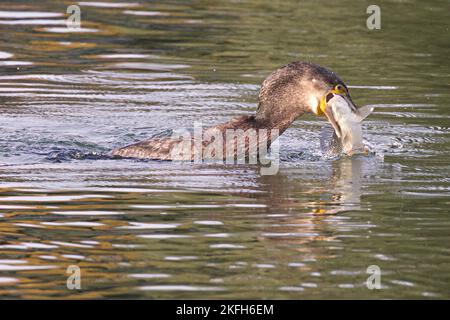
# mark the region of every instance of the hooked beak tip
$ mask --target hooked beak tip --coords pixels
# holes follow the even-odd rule
[[[347,95],[343,96],[345,95],[341,96],[346,100],[348,104],[353,111],[357,111],[358,110],[358,106],[354,103],[352,99],[349,95]]]

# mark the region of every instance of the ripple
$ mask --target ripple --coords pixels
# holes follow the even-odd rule
[[[246,247],[242,245],[238,245],[232,244],[222,243],[224,244],[213,244],[209,246],[210,248],[219,249],[245,249]]]
[[[0,264],[24,264],[28,262],[24,260],[10,259],[0,259]]]
[[[339,284],[338,287],[340,288],[347,289],[351,289],[355,288],[355,285],[354,284],[344,283],[343,284]]]
[[[63,254],[62,257],[69,259],[80,260],[84,260],[85,258],[85,256],[72,254]]]
[[[42,195],[40,196],[18,196],[4,197],[0,197],[0,201],[13,201],[20,202],[18,201],[29,202],[63,202],[68,201],[88,199],[94,198],[110,198],[113,196],[105,195],[82,195],[74,196],[76,195],[70,196],[46,196]]]
[[[28,206],[10,205],[0,205],[0,209],[3,210],[21,210],[34,209],[37,207],[32,206]]]
[[[280,291],[304,291],[304,288],[302,287],[288,286],[284,286],[279,288]]]
[[[365,89],[382,90],[395,90],[400,88],[401,87],[393,86],[368,86],[360,85],[362,86],[355,85],[351,86],[350,84],[348,87],[349,88],[358,88]]]
[[[95,7],[102,8],[117,8],[136,7],[141,5],[139,3],[135,3],[115,2],[98,2],[92,1],[94,2],[88,1],[77,2],[81,6]]]
[[[166,205],[132,205],[129,207],[133,208],[142,209],[168,209],[175,208],[178,206]]]
[[[427,192],[418,190],[421,192],[406,191],[400,190],[401,194],[406,195],[417,197],[440,197],[449,197],[450,195],[450,193],[446,192]]]
[[[8,59],[14,56],[13,55],[13,54],[6,52],[0,51],[0,59]]]
[[[79,244],[66,242],[58,241],[52,241],[51,243],[55,244],[56,245],[68,247],[86,248],[92,248],[92,246],[91,245]]]
[[[230,236],[230,234],[226,233],[212,233],[208,234],[204,234],[204,237],[221,238],[225,238]]]
[[[65,20],[59,20],[39,19],[28,19],[26,20],[0,20],[0,24],[7,25],[66,25],[67,21]]]
[[[151,286],[145,286],[139,287],[140,290],[149,291],[223,291],[226,289],[219,287],[195,286],[187,285],[186,285],[155,285]]]
[[[163,259],[170,261],[178,261],[195,260],[199,258],[196,256],[168,256]]]
[[[266,217],[276,217],[274,218],[281,217],[287,217],[290,215],[286,214],[267,214]]]
[[[111,187],[97,187],[95,188],[88,188],[84,190],[87,191],[103,192],[124,193],[182,193],[186,191],[181,190],[170,189],[138,188],[133,188]],[[81,189],[80,189],[79,191],[85,191]]]
[[[318,233],[262,233],[261,235],[265,237],[315,237],[319,235]]]
[[[430,107],[434,107],[437,105],[433,104],[370,104],[372,105],[368,105],[368,106],[376,108],[417,108]]]
[[[49,255],[40,255],[39,258],[45,260],[56,260],[57,258],[55,256]]]
[[[162,273],[153,273],[155,274],[149,273],[145,273],[141,274],[129,274],[128,277],[139,279],[152,279],[167,278],[171,277],[171,275]]]
[[[197,220],[199,221],[194,221],[194,224],[203,225],[209,225],[213,226],[218,225],[223,225],[224,223],[220,221],[208,220]]]
[[[141,245],[133,244],[112,244],[112,247],[119,248],[128,249],[132,249],[141,247]]]
[[[15,223],[13,224],[20,227],[33,228],[45,228],[44,226],[38,225],[27,223]]]
[[[254,266],[257,268],[268,269],[275,268],[275,265],[271,264],[255,264]]]
[[[305,265],[304,263],[296,262],[295,262],[288,263],[288,266],[291,267],[304,267]]]
[[[26,66],[33,65],[33,63],[32,62],[24,61],[0,61],[0,66]]]
[[[153,63],[133,62],[124,62],[120,63],[111,64],[108,68],[125,69],[135,69],[142,70],[163,71],[171,71],[175,69],[181,69],[190,67],[188,65],[176,64],[159,64]]]
[[[411,287],[415,286],[414,283],[406,281],[398,280],[391,280],[390,282],[393,284],[401,285],[402,286]]]
[[[264,204],[229,204],[225,206],[229,207],[244,208],[264,208],[268,206]]]
[[[341,270],[333,270],[329,272],[331,273],[329,274],[334,275],[348,276],[359,275],[363,272],[359,271],[355,271]]]
[[[138,235],[139,238],[150,239],[171,239],[186,238],[190,238],[191,236],[186,235],[168,234],[153,234],[149,235]]]
[[[422,296],[426,297],[430,297],[435,298],[440,296],[441,295],[431,292],[424,292],[423,291]]]
[[[90,28],[77,28],[57,27],[51,27],[49,28],[44,28],[43,30],[47,32],[56,33],[94,33],[99,31],[98,29]]]
[[[226,207],[245,208],[263,208],[267,206],[264,204],[226,204],[222,205],[210,204],[205,204],[203,205],[131,205],[130,207],[141,209],[167,209],[188,208],[193,208],[191,209],[200,208],[198,209],[205,208],[222,208]]]
[[[122,12],[125,14],[139,16],[167,16],[170,14],[162,12],[158,11],[142,11],[130,10],[126,10]]]
[[[11,249],[26,250],[27,248],[27,247],[23,245],[11,244],[6,244],[4,245],[0,245],[0,249]]]
[[[398,260],[394,258],[383,254],[375,254],[374,257],[380,260],[385,261],[393,261]]]
[[[20,281],[16,278],[8,277],[0,277],[0,284],[5,284],[14,283]]]
[[[104,224],[103,223],[91,222],[84,222],[78,221],[80,222],[44,222],[40,223],[43,225],[52,226],[66,226],[85,227],[89,227],[104,226]]]
[[[301,286],[307,288],[316,288],[317,286],[317,284],[313,283],[302,283]]]
[[[0,18],[15,18],[19,19],[28,18],[51,18],[64,16],[64,14],[57,12],[43,12],[23,11],[0,11]]]
[[[0,264],[0,271],[20,271],[39,270],[46,270],[51,269],[58,268],[57,266],[43,265],[34,265],[20,266],[14,265]]]
[[[42,243],[27,242],[23,242],[19,245],[25,246],[27,250],[28,249],[54,249],[59,247],[55,245],[50,245]]]
[[[120,215],[124,213],[112,211],[53,211],[50,213],[58,215],[81,216],[96,216],[115,215]]]
[[[179,224],[174,224],[154,223],[145,223],[132,222],[128,223],[131,225],[127,226],[121,226],[116,228],[119,229],[134,229],[138,230],[143,229],[165,229],[176,228],[181,225]]]
[[[100,244],[100,242],[91,240],[82,240],[84,241],[80,241],[80,243],[85,244],[92,245],[96,245]]]
[[[148,54],[100,54],[102,55],[98,55],[95,57],[106,59],[137,59],[154,57],[156,57]]]

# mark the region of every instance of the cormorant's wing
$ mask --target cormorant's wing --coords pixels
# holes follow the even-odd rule
[[[187,152],[186,156],[190,161],[191,157],[191,140],[187,141],[188,145],[183,144],[184,140],[180,138],[168,138],[164,139],[156,138],[154,139],[148,139],[137,143],[113,150],[112,155],[129,158],[135,158],[165,160],[181,160],[181,156],[178,154],[183,152],[181,151]],[[175,153],[174,148],[178,148]],[[183,149],[184,146],[188,147]],[[173,158],[175,155],[176,159]]]

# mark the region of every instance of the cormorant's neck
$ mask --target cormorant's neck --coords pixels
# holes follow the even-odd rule
[[[278,114],[269,114],[271,115],[257,113],[254,117],[255,128],[276,129],[279,131],[280,136],[286,129],[290,127],[293,122],[304,113],[301,109],[297,109],[296,112],[285,112]]]

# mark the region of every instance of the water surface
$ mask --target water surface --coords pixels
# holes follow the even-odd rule
[[[372,3],[343,1],[330,7],[314,1],[222,1],[215,3],[200,1],[81,2],[82,29],[75,32],[65,28],[66,9],[72,1],[1,1],[0,10],[0,296],[8,298],[450,298],[449,142],[449,30],[447,1],[384,1],[382,5],[382,30],[371,31],[366,28],[366,7]],[[372,156],[326,160],[321,155],[318,136],[324,120],[311,116],[301,117],[281,138],[281,162],[278,174],[264,177],[256,165],[201,165],[151,161],[119,160],[105,156],[111,149],[177,128],[192,128],[194,120],[213,125],[237,115],[254,113],[259,84],[273,69],[294,60],[309,60],[333,69],[346,81],[357,104],[373,104],[376,110],[364,123],[364,135],[373,152]],[[83,290],[68,290],[66,268],[72,264],[81,267]],[[365,284],[371,264],[380,266],[382,290],[368,290]]]

